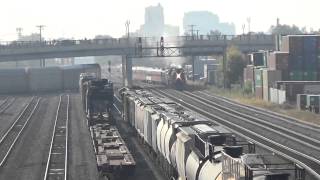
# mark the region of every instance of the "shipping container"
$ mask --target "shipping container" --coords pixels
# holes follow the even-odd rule
[[[310,36],[304,36],[304,54],[315,54],[317,49],[318,39],[318,37],[313,35],[308,35]]]
[[[307,106],[319,106],[319,104],[320,100],[319,102],[320,95],[308,95],[307,100]]]
[[[297,109],[301,110],[305,110],[307,105],[307,94],[297,94]]]
[[[243,77],[244,75],[244,79],[245,83],[247,81],[254,81],[254,66],[252,65],[246,65],[248,66],[244,68],[244,73]]]
[[[277,90],[278,94],[278,104],[284,104],[287,100],[286,96],[287,92],[282,90]]]
[[[202,77],[207,78],[208,78],[208,72],[211,71],[217,71],[219,67],[219,64],[204,64],[204,76]]]
[[[318,75],[317,71],[307,71],[303,73],[303,80],[306,81],[317,81],[317,73]]]
[[[199,78],[204,76],[204,67],[205,61],[199,59],[199,57],[195,57],[194,62],[194,67],[191,71],[194,69],[194,74],[197,74]]]
[[[261,99],[263,99],[263,87],[257,87],[256,85],[255,90],[255,94],[256,98]]]
[[[296,95],[299,94],[303,94],[304,92],[304,84],[283,84],[281,88],[283,90],[286,92],[286,99],[291,102],[296,102]]]
[[[253,52],[252,59],[252,65],[257,66],[264,66],[266,65],[265,61],[264,52],[255,52],[254,54]]]
[[[301,71],[293,71],[289,72],[289,80],[292,81],[302,81],[303,79],[303,72]]]
[[[319,113],[320,99],[320,95],[307,95],[307,109],[312,112]]]
[[[270,96],[270,102],[278,104],[278,89],[273,88],[269,88]]]
[[[268,68],[272,70],[287,70],[288,68],[289,53],[287,52],[273,52],[269,54],[268,59]]]
[[[303,55],[304,43],[304,36],[298,35],[290,35],[288,36],[284,36],[282,37],[281,48],[280,50],[283,51],[291,53],[289,54],[298,55]]]
[[[289,81],[290,80],[289,71],[287,70],[283,70],[281,71],[282,73],[282,81]]]
[[[275,82],[283,80],[282,79],[282,72],[278,70],[274,70],[264,69],[262,70],[263,72],[263,98],[265,101],[269,101],[270,100],[269,96],[270,96],[269,88],[271,87],[275,87]]]
[[[290,54],[289,57],[288,66],[288,70],[291,71],[299,71],[303,70],[304,64],[305,64],[304,61],[304,56],[300,55],[298,55]]]
[[[255,79],[255,87],[262,87],[263,83],[263,73],[262,75],[263,69],[261,68],[256,68],[254,69]]]
[[[317,70],[318,68],[318,59],[317,54],[313,53],[307,53],[309,54],[305,54],[304,59],[304,70],[308,71],[311,70]]]

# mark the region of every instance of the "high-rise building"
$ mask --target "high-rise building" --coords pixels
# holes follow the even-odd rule
[[[145,22],[136,33],[139,36],[154,36],[158,37],[166,35],[167,36],[175,36],[179,35],[179,28],[178,26],[166,25],[164,19],[164,13],[163,8],[160,3],[156,6],[150,6],[145,9]]]
[[[195,25],[193,30],[199,30],[199,34],[210,34],[210,32],[214,31],[218,31],[222,33],[222,34],[231,35],[235,34],[235,25],[232,23],[220,22],[219,16],[208,11],[191,11],[193,12],[188,12],[184,14],[183,23],[184,32],[188,34],[190,34],[190,25]]]

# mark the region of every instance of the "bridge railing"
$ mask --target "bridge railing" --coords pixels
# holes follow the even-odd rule
[[[123,38],[120,38],[116,39],[95,39],[75,40],[61,40],[41,41],[8,41],[4,42],[4,41],[0,42],[0,50],[7,49],[14,49],[31,48],[35,48],[44,47],[44,48],[48,47],[71,46],[92,45],[115,45],[113,46],[122,45],[131,45],[135,43],[136,42],[132,39]]]
[[[126,38],[119,38],[97,39],[68,40],[64,40],[38,41],[20,41],[0,42],[0,52],[7,49],[13,50],[18,49],[39,48],[62,47],[82,47],[86,48],[91,47],[99,47],[103,46],[118,47],[135,47],[138,45],[145,47],[159,47],[160,43],[160,37],[131,37],[130,39]],[[270,35],[260,34],[254,35],[212,35],[186,36],[164,37],[164,43],[163,43],[165,47],[184,46],[192,45],[205,46],[214,45],[226,45],[232,43],[237,45],[246,44],[264,44],[267,42],[274,43],[274,36]]]

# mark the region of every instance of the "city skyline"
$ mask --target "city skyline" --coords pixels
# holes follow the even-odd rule
[[[309,31],[311,27],[317,31],[320,27],[320,22],[316,21],[317,8],[320,2],[313,0],[306,0],[304,4],[296,0],[286,2],[271,0],[266,3],[262,1],[244,0],[240,2],[229,0],[222,1],[216,0],[212,1],[208,0],[202,0],[195,2],[174,1],[164,0],[160,1],[152,0],[145,0],[131,1],[119,0],[114,2],[98,0],[84,1],[68,0],[70,1],[56,0],[58,1],[38,0],[21,1],[17,0],[2,0],[0,14],[0,40],[13,40],[17,38],[16,28],[20,27],[23,28],[22,34],[27,35],[38,31],[37,25],[43,24],[47,26],[44,29],[43,34],[46,39],[52,39],[62,37],[81,39],[82,38],[92,38],[96,35],[110,35],[114,37],[121,37],[125,32],[125,21],[130,20],[130,28],[131,32],[137,31],[144,22],[144,9],[148,6],[154,6],[159,3],[164,7],[165,24],[180,26],[180,34],[183,34],[182,18],[186,12],[195,11],[208,11],[218,15],[221,21],[235,24],[237,34],[242,33],[242,25],[247,23],[247,19],[249,16],[251,20],[250,27],[251,31],[263,32],[267,32],[271,25],[275,25],[278,16],[281,24],[294,24],[300,27],[306,26]]]

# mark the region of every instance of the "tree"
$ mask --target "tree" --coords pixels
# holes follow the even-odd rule
[[[283,24],[285,25],[271,26],[270,31],[273,34],[283,35],[287,35],[302,34],[303,33],[302,30],[298,29],[300,28],[294,25],[291,26],[287,25]]]
[[[244,58],[242,53],[238,50],[238,48],[234,46],[230,46],[227,50],[227,54],[226,73],[226,82],[230,83],[231,84],[238,83],[242,82],[243,71],[246,64],[245,58]]]

